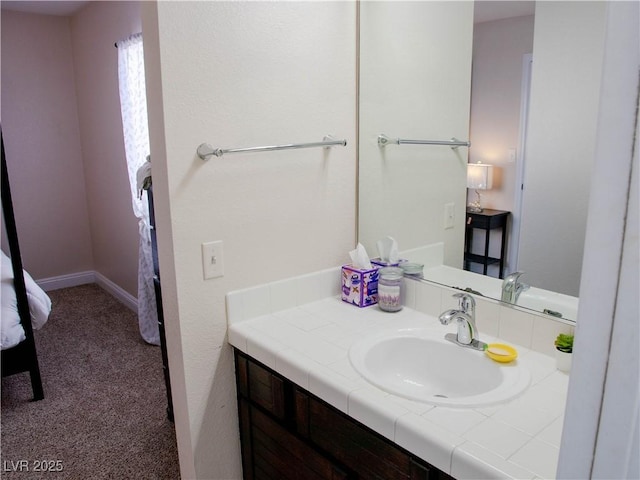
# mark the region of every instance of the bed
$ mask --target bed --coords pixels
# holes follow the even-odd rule
[[[42,400],[44,396],[33,330],[42,327],[47,320],[51,309],[51,301],[44,291],[38,286],[28,273],[23,270],[8,176],[2,132],[0,127],[1,165],[1,184],[2,210],[9,248],[8,256],[2,253],[1,319],[1,369],[2,377],[24,372],[28,372],[30,376],[34,400]]]

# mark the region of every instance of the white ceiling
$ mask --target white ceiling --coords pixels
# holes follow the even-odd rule
[[[36,1],[8,0],[1,0],[1,9],[6,10],[21,11],[21,12],[42,14],[64,16],[70,16],[74,14],[89,2],[87,1],[62,0]]]

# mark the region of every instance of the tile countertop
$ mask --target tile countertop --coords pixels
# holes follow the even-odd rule
[[[455,331],[455,326],[441,326],[437,318],[406,307],[398,313],[387,313],[374,306],[361,309],[341,301],[339,297],[332,297],[234,323],[229,328],[229,343],[395,443],[457,479],[506,478],[531,479],[555,479],[569,376],[556,370],[554,358],[514,345],[520,354],[517,361],[531,372],[531,386],[518,398],[497,406],[463,409],[442,407],[408,400],[383,391],[366,381],[352,366],[348,357],[349,348],[354,341],[383,329],[406,327],[430,327],[442,329],[442,334]],[[498,339],[481,333],[480,339],[489,343]]]

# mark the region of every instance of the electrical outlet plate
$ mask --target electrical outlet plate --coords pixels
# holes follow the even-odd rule
[[[447,203],[444,207],[444,228],[449,229],[454,228],[455,222],[455,203]]]
[[[202,243],[202,252],[203,272],[204,280],[224,276],[223,241],[213,241],[213,242]]]

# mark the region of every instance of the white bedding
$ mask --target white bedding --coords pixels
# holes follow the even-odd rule
[[[10,348],[25,340],[25,333],[20,321],[17,306],[17,301],[13,284],[13,273],[10,258],[6,256],[4,252],[0,252],[2,257],[1,264],[1,289],[0,293],[1,303],[1,315],[0,319],[1,341],[0,345],[2,350]],[[24,276],[33,329],[39,329],[46,323],[51,309],[51,300],[26,271],[24,271]]]

